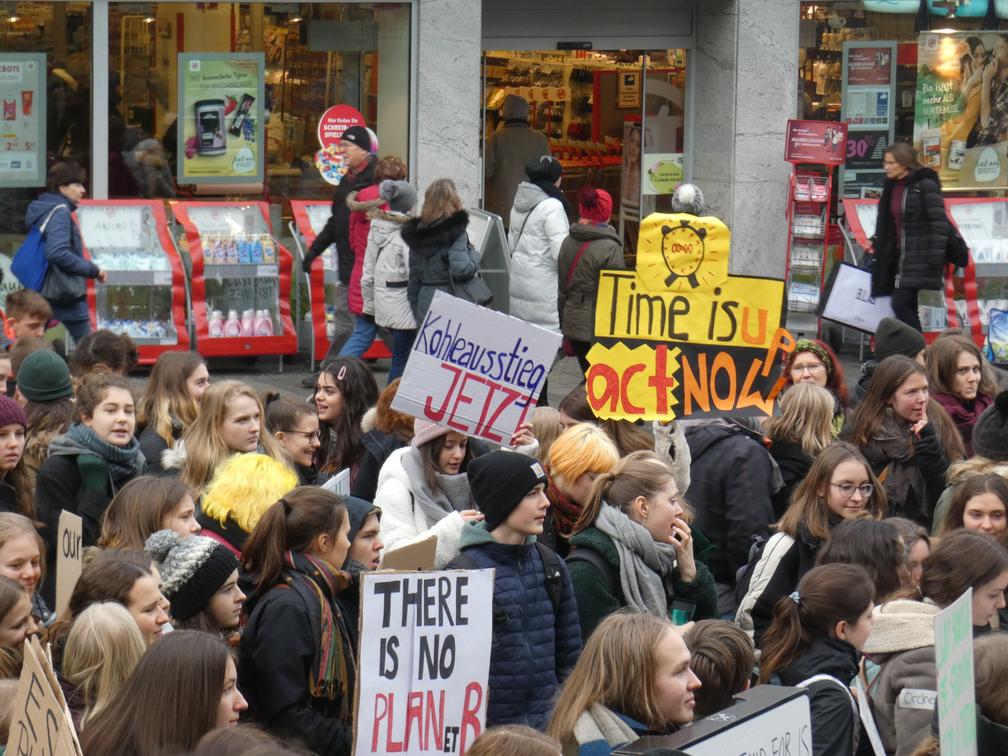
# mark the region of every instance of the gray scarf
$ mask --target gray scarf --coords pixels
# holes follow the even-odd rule
[[[672,581],[676,564],[676,550],[674,546],[656,542],[646,528],[632,520],[615,506],[604,503],[601,507],[594,526],[612,538],[620,559],[620,584],[628,606],[638,612],[645,612],[665,619],[669,617],[666,585]]]
[[[424,461],[419,450],[411,445],[401,458],[403,467],[412,485],[413,507],[419,506],[430,524],[434,524],[453,512],[473,508],[468,480],[464,472],[454,475],[436,473],[438,487],[435,491],[428,488],[424,471]]]

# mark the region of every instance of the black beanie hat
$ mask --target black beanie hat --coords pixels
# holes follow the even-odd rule
[[[365,151],[370,153],[371,145],[371,139],[365,127],[355,125],[350,127],[344,131],[340,138],[341,141],[346,141],[356,145]]]
[[[562,166],[556,159],[548,155],[544,155],[533,159],[526,163],[524,170],[527,176],[531,182],[544,181],[551,183],[555,183],[560,177],[562,173]]]
[[[486,530],[491,531],[503,523],[526,495],[539,484],[546,485],[547,479],[544,470],[536,459],[520,453],[508,451],[495,451],[479,456],[470,462],[467,469],[467,475],[473,499],[476,505],[484,515]]]
[[[1003,462],[1008,461],[1008,391],[1003,391],[996,398],[994,404],[987,409],[977,421],[974,427],[972,437],[973,448],[975,456],[983,457],[991,460]]]
[[[151,535],[146,542],[144,551],[159,564],[163,593],[170,603],[170,616],[179,621],[188,620],[205,608],[239,565],[236,557],[225,545],[211,538],[194,535],[184,539],[172,530],[161,530]]]
[[[912,327],[894,318],[886,317],[879,321],[875,334],[875,346],[874,353],[878,361],[894,355],[904,355],[914,360],[926,345],[923,335]]]

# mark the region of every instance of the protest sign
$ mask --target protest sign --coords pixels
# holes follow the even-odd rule
[[[432,535],[427,538],[392,549],[388,549],[383,552],[379,569],[386,570],[434,570],[437,542],[437,535]]]
[[[67,608],[70,597],[82,570],[82,518],[76,514],[63,510],[58,523],[56,585],[56,615],[60,617]]]
[[[463,434],[484,438],[494,443],[507,445],[518,426],[529,419],[561,342],[561,336],[520,320],[437,291],[419,328],[392,408],[417,418],[425,419]]]
[[[977,756],[977,742],[973,650],[972,588],[968,588],[959,598],[934,617],[934,641],[937,675],[937,701],[939,721],[939,739],[943,753],[955,754],[959,756]]]
[[[437,753],[463,755],[484,730],[492,630],[493,570],[455,570],[439,572],[362,573],[361,627],[368,631],[361,633],[358,679],[354,754],[400,753],[412,756]]]
[[[350,495],[350,468],[345,468],[331,478],[322,485],[323,489],[336,493],[337,495],[346,497]]]
[[[595,343],[588,353],[587,395],[594,414],[603,419],[669,420],[683,416],[716,416],[770,413],[778,389],[781,356],[794,349],[794,340],[784,328],[784,282],[777,279],[728,275],[730,232],[718,218],[657,214],[646,216],[640,227],[636,271],[601,270],[595,316]]]
[[[75,733],[70,713],[52,668],[51,660],[41,646],[37,638],[33,637],[24,643],[24,660],[18,687],[11,705],[11,718],[6,753],[21,756],[80,756],[82,752]]]

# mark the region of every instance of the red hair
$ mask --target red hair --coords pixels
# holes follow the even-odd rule
[[[810,340],[802,339],[797,342],[795,350],[788,357],[785,372],[785,381],[784,390],[794,385],[791,375],[791,369],[799,354],[805,352],[812,353],[826,365],[827,371],[827,381],[826,388],[837,397],[842,408],[846,409],[849,404],[849,394],[844,377],[842,364],[833,349],[821,340],[816,339]]]

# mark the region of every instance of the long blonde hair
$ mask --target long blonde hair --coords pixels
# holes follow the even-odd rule
[[[202,399],[200,412],[195,423],[188,427],[183,436],[186,458],[181,477],[193,493],[195,499],[199,496],[220,465],[234,453],[223,440],[220,430],[232,402],[239,397],[248,397],[254,401],[260,413],[260,427],[259,444],[267,455],[278,461],[284,461],[285,457],[278,443],[265,429],[263,408],[258,396],[252,388],[241,382],[230,380],[212,384],[207,390]]]
[[[579,717],[595,703],[614,711],[632,718],[658,731],[667,724],[655,686],[655,653],[658,645],[667,632],[673,632],[670,622],[648,614],[617,612],[606,617],[591,634],[575,666],[563,686],[554,706],[547,733],[561,742],[565,748],[573,743],[573,732]]]
[[[610,472],[600,474],[595,480],[589,498],[572,530],[572,534],[577,533],[593,525],[603,506],[614,506],[629,517],[631,505],[639,495],[649,500],[673,478],[670,470],[653,452],[639,451],[631,454],[619,460]]]
[[[145,394],[139,403],[137,414],[138,426],[152,426],[159,437],[166,442],[169,448],[174,447],[173,420],[185,429],[195,422],[199,413],[199,407],[188,391],[187,380],[205,361],[195,352],[167,352],[158,357],[148,380]]]
[[[431,182],[426,189],[420,217],[422,223],[428,225],[447,218],[463,209],[464,205],[457,192],[454,182],[448,178],[439,178]]]
[[[101,602],[87,607],[74,621],[67,637],[63,655],[62,672],[67,681],[78,687],[83,696],[85,707],[82,723],[86,724],[92,717],[106,707],[129,677],[147,648],[135,620],[124,606],[115,602]]]
[[[835,405],[833,395],[826,389],[820,386],[806,383],[801,383],[793,386],[784,393],[779,404],[781,414],[771,418],[766,422],[765,429],[770,440],[797,443],[809,456],[815,456],[832,441],[832,424]]]

